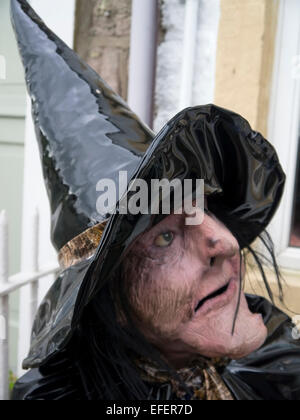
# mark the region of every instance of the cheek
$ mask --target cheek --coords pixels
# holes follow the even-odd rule
[[[131,275],[127,276],[130,279],[128,291],[129,289],[130,302],[138,319],[144,327],[154,330],[156,335],[171,336],[182,323],[190,320],[193,314],[192,303],[195,291],[196,281],[195,269],[188,259],[185,253],[185,258],[179,258],[171,264],[161,265],[157,265],[152,261],[141,260],[133,256],[127,263],[130,267]]]

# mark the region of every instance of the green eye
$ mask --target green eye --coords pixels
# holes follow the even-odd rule
[[[166,232],[162,234],[158,235],[155,241],[155,245],[158,247],[167,247],[173,242],[174,236],[172,232]]]

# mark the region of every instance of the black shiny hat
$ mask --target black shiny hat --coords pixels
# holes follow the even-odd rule
[[[155,134],[144,125],[117,94],[85,63],[54,34],[43,23],[26,1],[11,1],[11,11],[13,24],[26,73],[26,80],[32,103],[32,113],[43,166],[44,175],[51,206],[52,222],[52,241],[58,251],[70,240],[90,227],[106,219],[106,215],[96,212],[96,184],[102,178],[114,178],[118,175],[116,169],[127,171],[131,176]]]
[[[268,225],[280,202],[284,186],[285,177],[274,149],[260,134],[252,130],[247,121],[237,114],[213,105],[201,106],[185,109],[168,122],[156,137],[130,110],[120,97],[115,94],[100,77],[55,35],[47,27],[24,0],[11,0],[12,19],[25,69],[28,89],[32,99],[33,115],[52,212],[52,239],[66,268],[60,275],[40,306],[33,328],[30,353],[24,364],[25,368],[39,366],[65,347],[79,322],[84,308],[109,280],[112,273],[119,265],[129,246],[138,235],[155,223],[151,215],[120,215],[118,202],[114,215],[100,214],[96,211],[97,192],[96,185],[103,177],[118,181],[120,171],[128,171],[128,181],[140,178],[150,184],[151,179],[204,179],[209,205],[219,219],[225,223],[239,241],[241,247],[249,245]]]

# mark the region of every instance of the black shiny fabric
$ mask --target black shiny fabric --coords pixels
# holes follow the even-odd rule
[[[117,210],[112,216],[96,213],[97,194],[96,183],[103,178],[118,180],[119,171],[128,171],[128,179],[142,178],[150,184],[151,179],[204,179],[210,207],[238,238],[242,247],[252,242],[268,225],[279,204],[284,187],[285,177],[274,149],[260,134],[253,131],[245,119],[236,114],[213,105],[201,106],[186,109],[170,120],[157,136],[141,123],[124,102],[107,85],[104,81],[53,33],[45,25],[25,0],[11,0],[11,15],[26,73],[26,80],[33,107],[33,115],[52,212],[52,239],[58,249],[71,239],[91,225],[109,219],[96,255],[92,258],[62,272],[40,307],[34,323],[30,353],[23,366],[27,368],[40,366],[65,348],[77,326],[84,308],[109,279],[135,238],[160,218],[149,215],[119,215]]]
[[[54,34],[42,22],[25,0],[12,0],[11,5],[11,14],[20,52],[25,69],[27,86],[32,102],[32,111],[36,134],[40,150],[45,180],[51,206],[52,241],[58,250],[70,240],[91,226],[106,219],[107,214],[99,214],[96,210],[97,193],[96,186],[102,178],[118,179],[118,171],[127,171],[130,179],[154,135],[128,107],[121,97],[114,93],[101,77],[85,63]]]
[[[135,176],[150,182],[154,178],[181,178],[205,178],[205,189],[213,206],[221,200],[219,207],[222,211],[218,214],[218,209],[214,213],[226,223],[226,219],[234,219],[239,235],[243,233],[249,243],[261,233],[270,221],[280,201],[285,178],[274,150],[271,145],[258,134],[253,132],[246,121],[239,116],[230,112],[214,106],[201,106],[183,111],[172,120],[155,139]],[[79,321],[84,308],[105,283],[121,261],[134,239],[156,221],[149,215],[125,215],[115,214],[110,218],[95,257],[64,271],[46,297],[39,310],[33,330],[32,344],[30,354],[24,363],[25,367],[37,366],[51,355],[63,348]],[[64,289],[69,294],[71,289],[73,294],[67,300],[64,296]],[[232,172],[240,183],[235,182],[234,188]],[[234,234],[235,226],[228,226]],[[223,202],[228,204],[222,208]],[[261,148],[261,154],[256,153]]]
[[[222,378],[236,400],[300,400],[300,341],[293,340],[292,335],[293,326],[289,318],[264,299],[252,296],[247,296],[248,302],[252,311],[263,315],[264,321],[268,328],[268,338],[264,346],[246,358],[236,361],[231,361],[227,366],[222,374]],[[67,352],[63,351],[48,365],[39,369],[33,369],[20,379],[14,389],[13,398],[17,400],[84,400],[88,399],[81,385],[80,376],[75,364],[71,362],[70,357]],[[149,384],[149,400],[173,400],[172,390],[166,384],[155,387]]]

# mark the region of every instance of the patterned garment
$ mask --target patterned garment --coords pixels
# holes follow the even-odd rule
[[[136,361],[138,367],[140,371],[142,379],[149,384],[153,384],[148,397],[149,400],[223,400],[234,400],[230,392],[223,381],[218,371],[226,366],[229,361],[224,359],[213,359],[197,358],[188,367],[177,370],[178,375],[186,385],[190,391],[191,397],[178,379],[170,375],[168,371],[157,366],[154,362],[144,359],[140,359]]]

